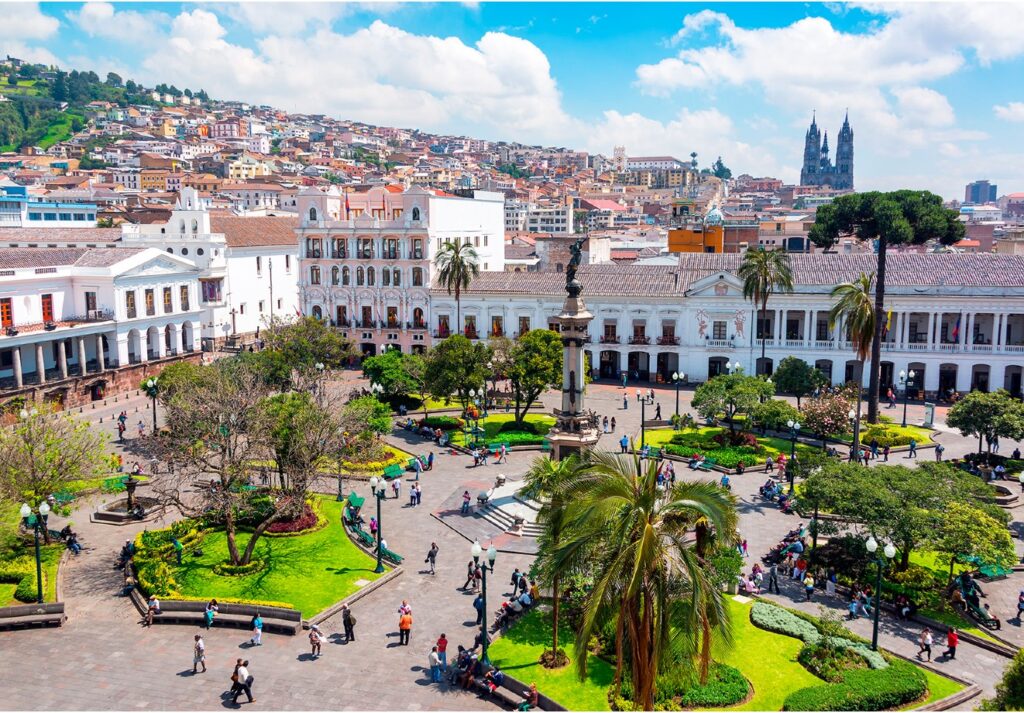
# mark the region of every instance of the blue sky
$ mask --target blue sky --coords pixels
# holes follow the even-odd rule
[[[212,96],[272,104],[285,109],[443,132],[574,147],[608,154],[619,143],[632,155],[698,153],[703,165],[720,155],[733,170],[797,180],[804,132],[813,109],[820,125],[834,137],[847,107],[855,133],[855,179],[860,189],[925,188],[958,198],[966,181],[989,177],[1004,193],[1024,190],[1024,5],[1017,3],[866,4],[766,3],[126,3],[8,4],[0,28],[0,52],[99,72],[114,71],[147,84],[163,82],[209,91]]]

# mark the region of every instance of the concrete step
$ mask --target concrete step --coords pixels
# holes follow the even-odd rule
[[[483,519],[505,531],[509,531],[514,526],[514,515],[508,511],[489,503],[481,510],[477,511]],[[543,531],[543,527],[535,523],[526,522],[522,531],[524,536],[537,538]]]

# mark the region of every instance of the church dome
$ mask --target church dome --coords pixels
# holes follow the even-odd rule
[[[703,222],[707,225],[721,225],[724,221],[724,217],[721,211],[717,207],[713,207],[706,215]]]

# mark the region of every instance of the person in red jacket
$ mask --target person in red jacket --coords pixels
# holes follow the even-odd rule
[[[958,646],[958,634],[955,628],[949,628],[947,635],[947,643],[948,649],[944,653],[945,656],[951,659],[955,659],[957,644]]]

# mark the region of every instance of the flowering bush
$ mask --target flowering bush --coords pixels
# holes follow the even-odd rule
[[[296,518],[289,520],[281,520],[273,523],[267,529],[267,533],[291,533],[309,529],[315,526],[317,522],[317,515],[309,503],[306,503],[301,514]]]
[[[850,423],[848,414],[852,407],[852,402],[843,395],[839,394],[828,393],[808,401],[803,408],[802,417],[802,426],[804,430],[814,433],[829,436],[834,436],[848,432]]]

